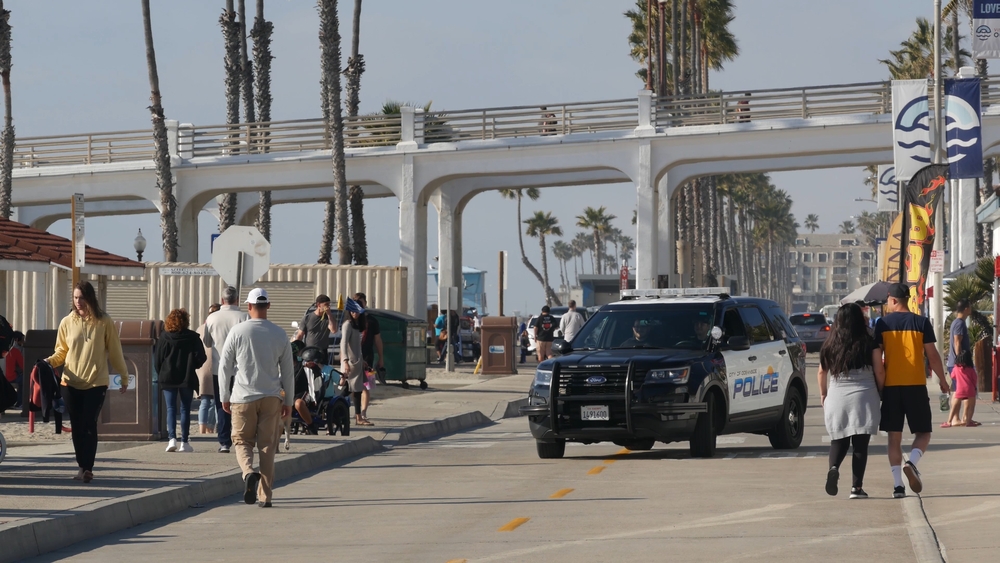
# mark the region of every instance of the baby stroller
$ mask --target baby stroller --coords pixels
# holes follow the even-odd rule
[[[324,355],[317,347],[304,347],[296,356],[296,381],[295,396],[304,400],[312,417],[314,425],[319,428],[325,427],[328,435],[334,435],[339,431],[342,436],[350,436],[350,418],[351,400],[349,396],[342,396],[337,391],[337,384],[341,378],[340,373],[328,365],[324,365]],[[309,433],[309,425],[305,424],[298,411],[293,409],[291,421],[292,434]]]

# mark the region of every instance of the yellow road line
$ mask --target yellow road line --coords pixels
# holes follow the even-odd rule
[[[572,488],[564,488],[551,495],[549,498],[552,499],[557,499],[562,498],[575,490]]]
[[[631,450],[627,449],[628,448],[624,448],[622,449],[615,454],[618,455],[626,455],[631,453]]]
[[[587,474],[590,475],[596,475],[602,472],[606,467],[606,466],[601,465],[603,466],[597,466],[589,470]]]
[[[503,526],[498,529],[499,532],[507,532],[512,531],[530,520],[530,518],[520,517],[512,520]]]
[[[447,563],[467,563],[467,559],[453,559],[446,562]]]
[[[605,465],[606,464],[612,464],[616,462],[618,460],[612,459],[608,459],[604,460]]]

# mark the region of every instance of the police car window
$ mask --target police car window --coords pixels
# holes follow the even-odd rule
[[[746,327],[747,332],[751,339],[752,343],[768,342],[772,340],[772,336],[767,324],[758,308],[752,307],[743,307],[739,309],[740,315]]]
[[[736,336],[746,336],[746,330],[743,322],[738,313],[735,309],[731,309],[725,312],[723,324],[724,338],[728,342],[728,338]]]
[[[611,348],[674,348],[696,350],[706,349],[709,343],[713,314],[712,306],[708,304],[678,304],[665,307],[661,305],[650,307],[632,306],[615,310],[602,310],[595,314],[574,339],[574,348],[606,349]]]
[[[770,318],[774,329],[779,332],[779,335],[782,339],[798,337],[797,336],[787,317],[783,313],[779,307],[771,307],[769,310]]]

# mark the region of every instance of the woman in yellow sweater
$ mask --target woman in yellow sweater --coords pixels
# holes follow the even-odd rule
[[[113,321],[99,306],[94,288],[89,282],[79,282],[73,289],[73,309],[59,324],[54,354],[46,360],[53,368],[63,367],[61,382],[64,389],[64,397],[71,421],[73,443],[79,470],[75,479],[88,483],[93,479],[93,468],[98,445],[97,424],[109,384],[109,361],[117,374],[121,376],[121,394],[126,391],[128,383],[128,371],[124,358],[120,340]]]

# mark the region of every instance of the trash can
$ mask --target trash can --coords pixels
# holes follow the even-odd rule
[[[408,381],[413,380],[419,381],[420,389],[426,389],[426,332],[428,325],[426,320],[394,311],[375,309],[367,309],[367,313],[379,321],[383,345],[385,373],[385,380],[400,381],[404,388],[409,386]]]
[[[128,374],[117,374],[111,369],[108,391],[98,422],[98,432],[101,439],[110,441],[157,440],[165,435],[165,409],[161,407],[159,388],[154,368],[155,346],[163,321],[142,321],[116,321],[115,326],[121,342]],[[122,380],[127,375],[129,379],[127,390],[124,394],[119,392]]]
[[[516,374],[515,354],[519,349],[519,345],[516,340],[517,326],[517,321],[515,317],[497,317],[490,316],[482,318],[482,335],[481,339],[482,359],[482,373],[486,375],[497,375]]]
[[[29,412],[30,398],[32,393],[30,375],[37,361],[49,357],[53,354],[58,332],[57,330],[28,330],[25,336],[24,347],[25,376],[22,385],[22,406],[21,417],[27,417]]]

